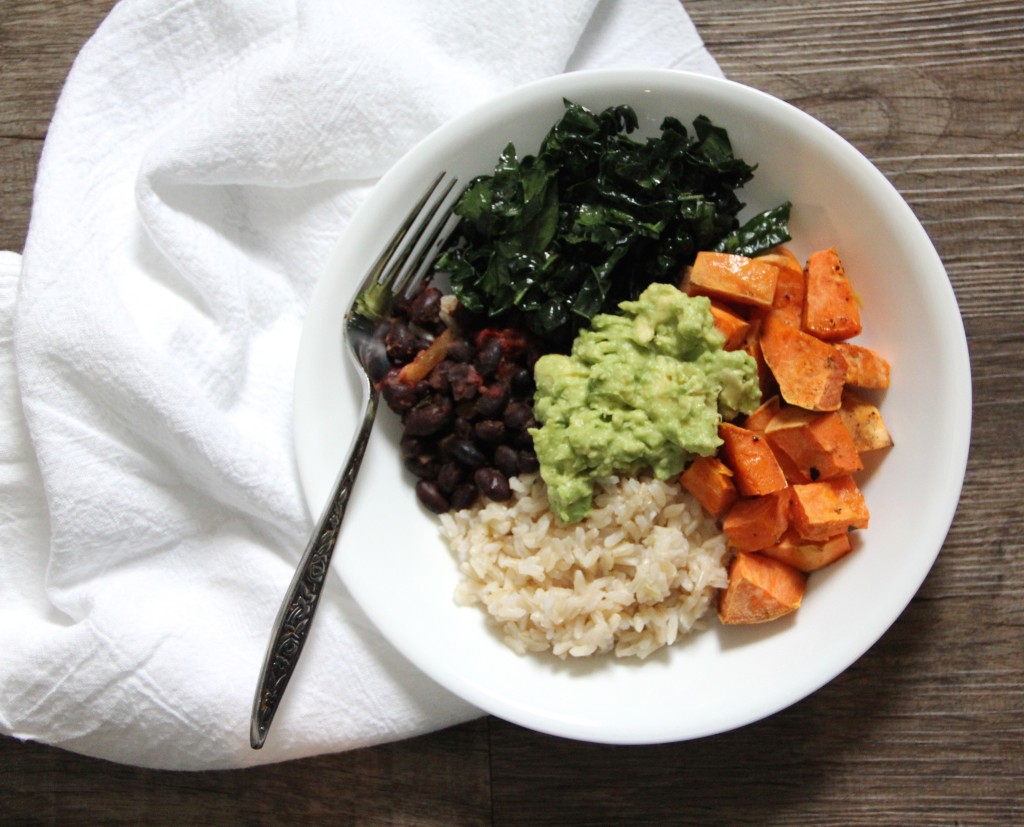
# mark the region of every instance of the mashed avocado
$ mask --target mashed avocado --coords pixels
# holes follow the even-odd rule
[[[592,508],[593,480],[615,474],[636,474],[648,470],[661,480],[679,474],[692,456],[713,454],[721,443],[717,432],[720,421],[753,411],[760,399],[754,360],[743,351],[723,351],[723,336],[714,326],[707,298],[691,298],[670,284],[651,284],[637,300],[620,303],[621,315],[600,314],[574,340],[571,355],[548,354],[536,362],[535,415],[541,426],[531,431],[552,509],[564,523],[581,520]]]

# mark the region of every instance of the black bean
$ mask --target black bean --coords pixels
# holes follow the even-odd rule
[[[404,458],[403,463],[406,469],[416,476],[424,480],[436,480],[440,465],[439,460],[434,456],[430,454],[418,454]]]
[[[535,388],[533,376],[532,372],[526,368],[520,367],[512,371],[509,381],[513,393],[519,396],[526,396],[532,394]]]
[[[431,370],[425,381],[431,390],[437,393],[446,395],[450,395],[450,380],[448,368],[451,363],[442,361]]]
[[[518,461],[519,455],[518,451],[514,448],[508,445],[499,445],[494,452],[494,461],[496,468],[508,477],[515,476],[519,473]]]
[[[509,499],[512,493],[508,478],[499,469],[485,467],[477,469],[474,473],[474,482],[481,493],[493,500],[501,502]]]
[[[400,452],[404,466],[413,474],[423,479],[431,480],[436,477],[440,467],[440,461],[437,456],[438,451],[435,443],[430,440],[405,435],[400,442]]]
[[[456,401],[470,400],[476,397],[483,383],[483,379],[472,364],[450,361],[445,363],[451,394]]]
[[[501,341],[496,338],[490,338],[481,346],[476,356],[475,363],[480,374],[485,377],[491,377],[496,373],[504,355],[504,350]]]
[[[467,467],[476,468],[482,465],[486,462],[486,457],[470,440],[458,438],[451,443],[450,450],[450,454],[453,458]]]
[[[437,483],[441,490],[449,494],[453,492],[459,484],[463,481],[465,474],[462,466],[455,462],[445,462],[440,466],[437,476]]]
[[[437,442],[437,452],[443,461],[452,460],[451,447],[457,437],[454,433],[446,432],[442,435],[439,435]]]
[[[430,452],[431,441],[403,434],[399,444],[400,450],[400,454],[403,460],[411,456],[416,456],[421,454]]]
[[[454,362],[465,363],[471,362],[475,354],[475,348],[471,342],[464,338],[461,337],[453,339],[446,352],[446,357]]]
[[[476,439],[480,442],[486,444],[495,444],[501,442],[505,435],[505,427],[503,421],[496,419],[484,419],[474,424],[473,432]]]
[[[414,297],[409,308],[409,317],[412,322],[422,325],[429,325],[438,321],[441,307],[442,292],[437,288],[432,286],[427,286]]]
[[[449,424],[452,418],[453,408],[451,401],[444,397],[435,397],[416,406],[406,414],[404,421],[405,434],[412,436],[426,436],[438,433]]]
[[[510,393],[508,386],[502,383],[496,383],[482,388],[477,398],[475,411],[477,416],[488,419],[497,417],[504,411],[509,399]]]
[[[460,485],[452,492],[450,501],[452,509],[457,510],[468,508],[474,504],[478,495],[478,490],[475,484],[471,483],[465,483]]]
[[[381,392],[384,399],[389,408],[400,415],[409,411],[418,401],[420,397],[416,387],[399,380],[397,370],[392,370],[385,378],[381,385]]]
[[[393,316],[407,319],[409,316],[409,311],[413,297],[404,291],[394,296],[391,307],[391,312]]]
[[[393,319],[385,336],[384,342],[387,354],[392,363],[399,365],[403,365],[411,361],[423,346],[423,342],[413,333],[405,323]]]
[[[518,465],[519,473],[523,474],[535,472],[539,470],[539,461],[533,448],[521,450],[518,455]]]
[[[532,435],[526,430],[514,432],[508,442],[510,444],[522,450],[532,450],[534,445]]]
[[[425,480],[421,480],[416,483],[415,490],[417,496],[420,501],[426,508],[435,513],[440,514],[448,511],[451,506],[450,502],[443,494],[435,483]]]
[[[463,415],[464,412],[458,411],[452,427],[452,432],[455,436],[464,439],[471,440],[475,437],[474,430],[474,425],[466,415]]]
[[[378,383],[384,380],[392,369],[392,365],[388,357],[384,344],[381,339],[374,338],[366,341],[360,348],[359,357],[361,363],[367,371],[372,382]]]
[[[503,420],[507,429],[514,431],[522,431],[532,423],[533,419],[533,412],[532,407],[529,403],[520,401],[515,401],[508,404],[505,410]]]

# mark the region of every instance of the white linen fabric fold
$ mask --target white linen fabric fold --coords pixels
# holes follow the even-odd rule
[[[513,0],[484,4],[455,0],[122,0],[83,49],[68,77],[44,148],[24,257],[0,253],[0,385],[3,389],[0,471],[0,732],[123,763],[177,769],[237,767],[354,748],[431,731],[481,714],[427,679],[384,642],[333,577],[301,663],[263,751],[248,745],[248,717],[271,623],[312,523],[298,486],[291,432],[291,387],[300,331],[312,289],[340,232],[376,180],[424,135],[459,112],[521,83],[570,70],[622,66],[678,68],[719,74],[678,0]]]

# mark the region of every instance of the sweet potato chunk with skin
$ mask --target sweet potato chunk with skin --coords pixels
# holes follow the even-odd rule
[[[738,255],[707,251],[698,253],[685,279],[684,291],[691,295],[702,295],[744,305],[767,307],[772,305],[779,269],[773,264]]]
[[[746,496],[764,495],[785,488],[787,484],[785,477],[768,442],[760,434],[730,423],[721,423],[719,427],[719,435],[724,442],[720,450],[724,461],[734,473],[737,487],[741,495]]]
[[[743,427],[760,434],[764,433],[769,423],[781,409],[781,401],[777,395],[773,396],[766,398],[756,410],[749,414],[743,424]]]
[[[844,267],[835,248],[830,248],[813,253],[809,258],[806,269],[806,292],[804,306],[803,329],[816,337],[830,341],[848,339],[860,333],[862,328],[859,310],[852,287],[846,276]]]
[[[681,486],[695,497],[705,511],[716,518],[726,512],[738,498],[738,494],[731,470],[718,457],[696,457],[680,477]]]
[[[785,402],[810,410],[825,411],[836,410],[840,407],[846,372],[846,362],[834,346],[805,332],[791,327],[770,314],[763,322],[760,340],[764,358],[779,385],[779,390]]]
[[[768,261],[782,267],[787,267],[796,271],[802,273],[804,268],[801,262],[795,254],[785,245],[778,245],[770,252],[756,257],[760,260]]]
[[[810,541],[799,537],[795,530],[789,528],[783,535],[779,542],[761,550],[762,554],[792,566],[802,572],[809,573],[825,567],[849,553],[852,548],[848,532],[822,541]]]
[[[848,390],[843,392],[841,408],[838,412],[847,428],[858,452],[867,452],[893,446],[893,441],[877,406],[853,392]]]
[[[792,491],[790,511],[791,524],[801,538],[813,541],[824,541],[850,530],[867,528],[869,520],[869,514],[863,494],[852,477],[847,476],[828,480],[790,486]]]
[[[751,321],[751,327],[743,348],[754,360],[756,367],[759,389],[763,398],[767,398],[775,394],[777,390],[777,383],[765,359],[760,338],[760,332],[762,320],[756,319]]]
[[[789,489],[783,489],[767,495],[739,498],[729,510],[722,523],[722,529],[728,544],[739,551],[756,551],[779,542],[789,524]]]
[[[763,555],[739,552],[730,564],[728,585],[719,595],[718,616],[723,624],[750,624],[771,621],[794,611],[800,606],[806,585],[806,576],[791,566]]]
[[[890,364],[876,352],[866,347],[846,342],[836,342],[835,346],[847,363],[847,369],[845,379],[846,385],[868,389],[884,389],[889,387],[890,381]]]
[[[793,407],[786,407],[775,416],[766,428],[765,435],[776,456],[785,455],[799,469],[801,476],[811,481],[828,479],[851,474],[864,467],[853,439],[839,412],[816,413]]]
[[[729,351],[738,349],[745,342],[750,326],[749,322],[719,304],[712,302],[710,309],[715,326],[725,337],[723,349]]]

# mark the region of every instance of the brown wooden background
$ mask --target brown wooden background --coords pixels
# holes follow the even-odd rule
[[[641,748],[588,745],[541,735],[492,718],[395,744],[275,766],[228,772],[171,774],[115,765],[39,745],[0,738],[0,823],[290,823],[563,825],[570,824],[873,825],[1024,825],[1024,433],[1024,301],[1020,287],[1024,254],[1024,0],[686,0],[686,8],[727,75],[792,102],[834,128],[874,161],[904,195],[928,229],[946,265],[961,306],[971,348],[975,401],[971,460],[959,511],[938,562],[911,605],[878,644],[834,682],[792,708],[745,729],[694,742]],[[22,249],[36,165],[56,97],[75,53],[113,5],[112,0],[0,0],[0,249]]]

